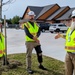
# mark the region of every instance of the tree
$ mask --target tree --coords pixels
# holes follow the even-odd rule
[[[11,21],[11,19],[7,19],[6,21],[8,24],[12,24]]]
[[[14,24],[19,24],[20,17],[19,16],[15,16],[11,19],[11,23]]]

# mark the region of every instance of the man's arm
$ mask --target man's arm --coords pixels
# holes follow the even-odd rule
[[[65,35],[58,33],[55,37],[55,39],[57,39],[61,37],[65,39],[66,39],[66,35]]]
[[[24,25],[24,30],[26,34],[29,38],[33,39],[33,35],[31,34],[30,33],[27,27],[25,26]]]
[[[41,33],[40,28],[39,29],[37,33],[37,37],[39,37]]]
[[[66,35],[60,34],[60,38],[61,37],[65,39],[66,39]]]

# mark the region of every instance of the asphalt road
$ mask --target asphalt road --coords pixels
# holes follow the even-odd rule
[[[58,40],[54,39],[54,37],[56,34],[55,33],[51,34],[50,32],[44,32],[46,33],[41,33],[41,36],[39,37],[41,45],[42,51],[43,51],[43,55],[45,55],[59,60],[64,61],[65,57],[65,53],[66,53],[64,49],[65,44],[65,40],[61,38],[57,39]],[[25,34],[23,30],[19,29],[18,30],[14,29],[7,29],[6,33],[7,31],[7,54],[21,53],[25,53],[26,52],[25,41]],[[35,50],[33,50],[33,53],[35,53]]]

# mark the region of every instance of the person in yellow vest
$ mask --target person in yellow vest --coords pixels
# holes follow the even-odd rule
[[[71,21],[71,25],[68,29],[66,33],[66,36],[63,35],[59,33],[55,36],[55,39],[57,39],[61,37],[65,39],[66,39],[65,45],[65,49],[67,53],[66,52],[65,63],[65,75],[73,75],[74,72],[74,75],[75,75],[75,10],[73,10],[71,17],[72,23]]]
[[[33,71],[31,69],[31,56],[33,48],[36,50],[38,60],[39,64],[39,66],[38,67],[43,70],[47,70],[42,64],[43,61],[42,56],[42,52],[40,42],[38,37],[40,36],[40,30],[38,24],[34,21],[35,13],[32,11],[30,11],[29,13],[28,11],[29,21],[23,24],[22,25],[23,29],[24,27],[25,33],[26,34],[25,37],[26,44],[25,42],[27,50],[26,53],[26,67],[27,71],[29,74],[33,74]]]
[[[5,65],[5,37],[2,32],[2,21],[0,19],[0,54],[1,52],[0,57],[2,57],[3,60],[2,65]],[[9,64],[8,60],[6,61],[7,65]]]
[[[0,21],[0,70],[2,69],[3,57],[5,49],[4,42],[4,36],[1,31],[2,23],[1,19]],[[1,75],[1,71],[0,71],[0,75]]]

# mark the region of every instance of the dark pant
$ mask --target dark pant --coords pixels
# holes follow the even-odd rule
[[[41,46],[39,45],[35,47],[36,52],[37,54],[38,62],[41,63],[43,62],[42,55],[42,53]]]
[[[5,54],[3,57],[3,65],[9,65],[9,61],[7,60],[5,60]]]

